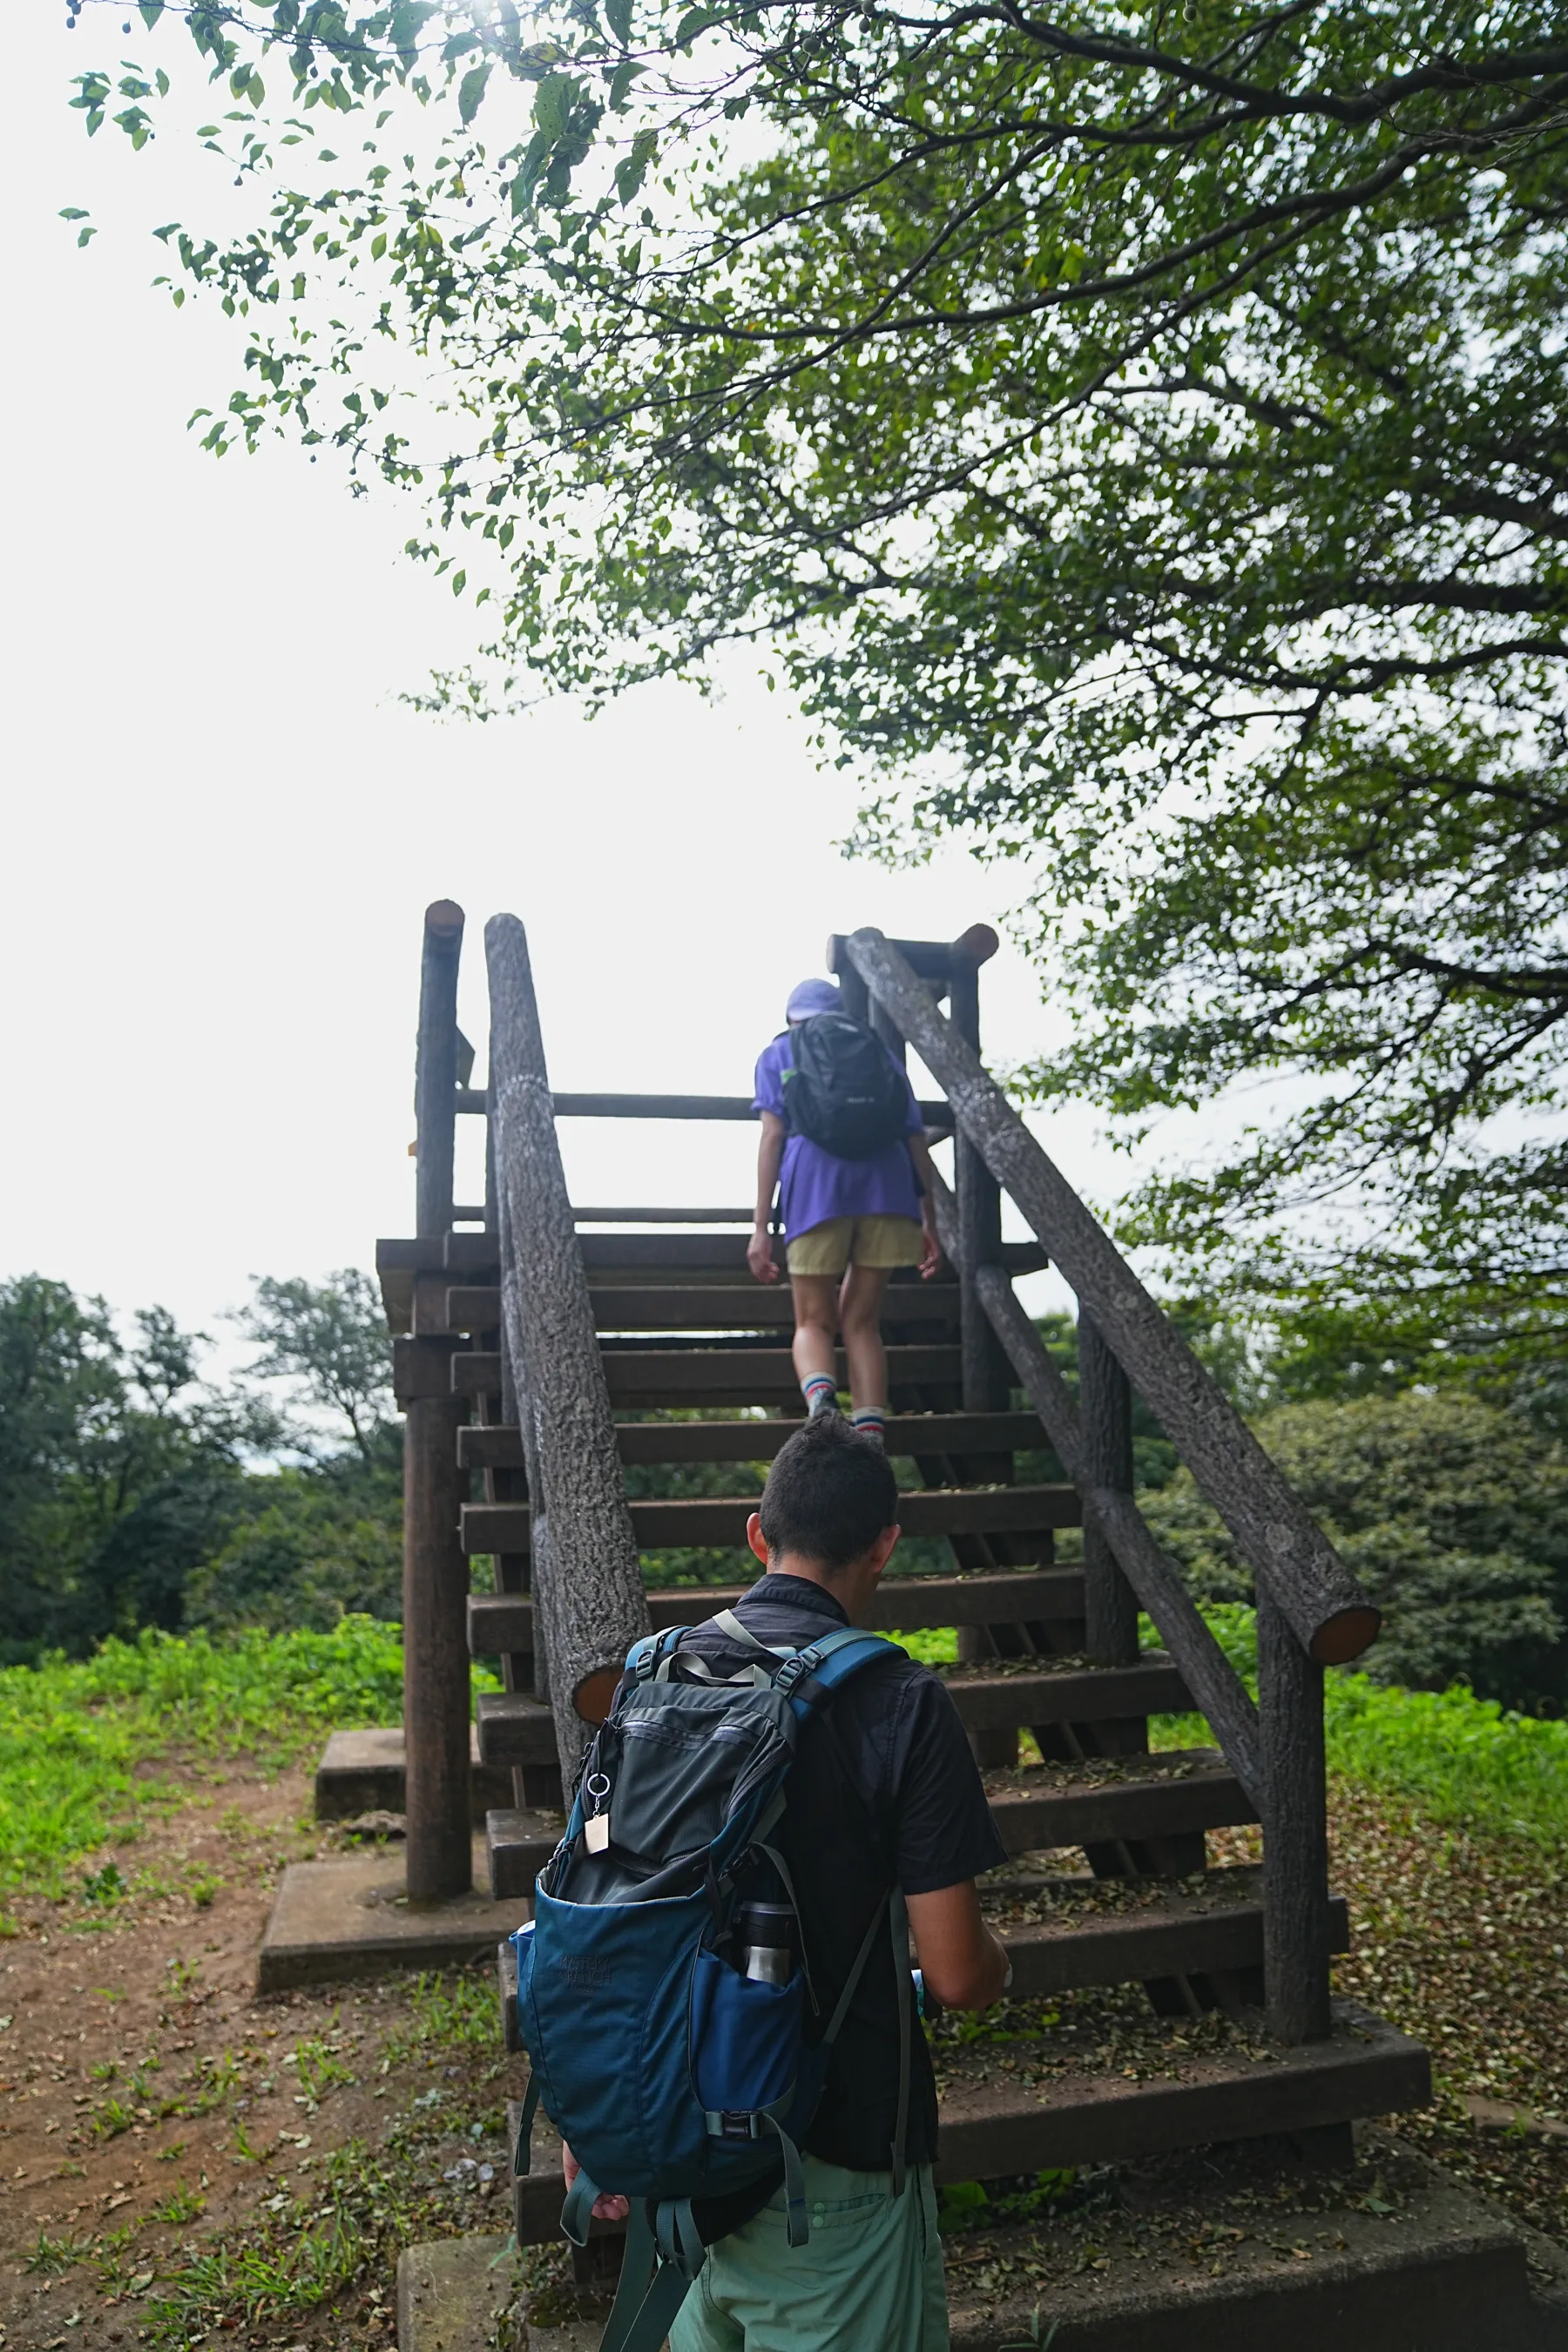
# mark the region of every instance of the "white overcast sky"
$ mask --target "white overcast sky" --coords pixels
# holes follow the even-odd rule
[[[464,650],[471,612],[396,554],[416,510],[391,496],[353,501],[333,467],[279,445],[255,460],[204,457],[184,420],[228,390],[237,342],[222,316],[149,290],[163,255],[148,226],[207,207],[211,164],[173,140],[138,159],[109,127],[89,145],[67,104],[68,73],[121,50],[187,67],[184,37],[123,42],[98,7],[69,35],[59,0],[18,0],[8,17],[15,104],[0,162],[12,230],[5,409],[4,967],[5,1145],[0,1152],[0,1275],[38,1269],[126,1308],[156,1300],[197,1323],[244,1297],[248,1276],[370,1265],[375,1236],[410,1230],[413,1042],[422,908],[446,895],[468,909],[462,1024],[483,1048],[482,923],[503,908],[527,923],[556,1087],[741,1092],[794,980],[819,970],[826,934],[871,921],[895,935],[941,938],[1004,916],[1022,877],[952,853],[910,873],[846,863],[834,845],[854,817],[855,781],[813,770],[799,722],[738,667],[717,706],[683,688],[647,690],[591,727],[563,706],[484,730],[434,722],[399,707],[395,693]],[[563,1127],[570,1183],[578,1201],[747,1200],[754,1129],[569,1123]],[[1005,1060],[1040,1050],[1054,1032],[1023,959],[1007,946],[983,982],[987,1051]],[[1107,1198],[1127,1180],[1086,1112],[1041,1118],[1040,1133],[1079,1188]],[[89,205],[102,231],[84,253],[57,214]]]

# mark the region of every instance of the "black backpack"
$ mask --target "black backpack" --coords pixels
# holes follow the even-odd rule
[[[809,1017],[791,1031],[792,1069],[784,1074],[784,1103],[788,1127],[835,1156],[853,1160],[874,1158],[907,1133],[908,1098],[904,1078],[874,1032],[840,1012],[826,1011]]]

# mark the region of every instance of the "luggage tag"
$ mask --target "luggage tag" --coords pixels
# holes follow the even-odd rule
[[[608,1777],[600,1772],[589,1776],[584,1785],[584,1794],[594,1809],[584,1822],[584,1834],[586,1851],[593,1855],[602,1853],[607,1850],[610,1841],[610,1814],[605,1806],[611,1786]]]

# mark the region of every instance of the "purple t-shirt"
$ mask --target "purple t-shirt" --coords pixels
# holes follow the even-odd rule
[[[833,1154],[805,1137],[792,1133],[785,1138],[781,1170],[781,1205],[785,1238],[793,1238],[836,1217],[889,1213],[920,1220],[921,1202],[910,1154],[904,1142],[894,1142],[871,1159],[851,1160]],[[784,1074],[793,1066],[790,1034],[786,1029],[765,1048],[756,1066],[752,1109],[785,1118]],[[906,1074],[900,1069],[908,1101],[907,1133],[922,1134],[923,1123]]]

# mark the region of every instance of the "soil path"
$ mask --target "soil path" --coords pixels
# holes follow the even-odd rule
[[[17,1934],[0,1945],[0,2344],[6,2352],[73,2352],[76,2347],[226,2341],[263,2347],[391,2344],[395,2252],[407,2235],[505,2226],[501,2104],[513,2089],[500,2049],[492,1973],[449,1980],[404,1980],[257,1999],[255,1957],[277,1877],[284,1862],[333,1847],[307,1817],[310,1789],[302,1772],[275,1780],[192,1771],[193,1798],[138,1848],[131,1894],[110,1903],[21,1904]],[[142,1891],[137,1879],[155,1878],[181,1892]]]

